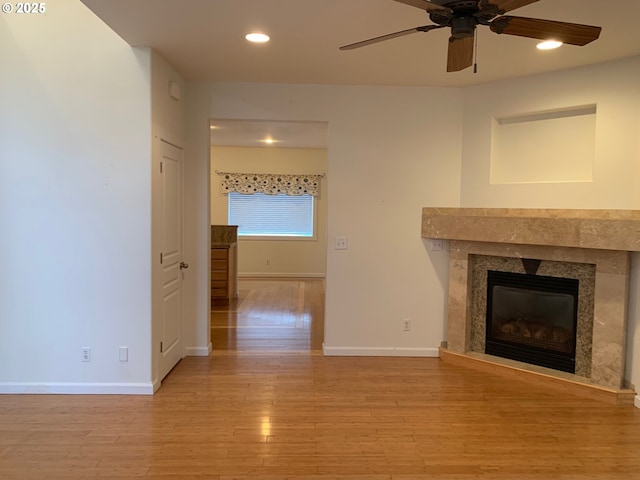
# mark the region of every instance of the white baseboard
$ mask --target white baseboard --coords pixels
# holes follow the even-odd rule
[[[211,343],[206,347],[186,347],[184,350],[184,356],[205,356],[205,357],[210,355],[212,351],[212,345]]]
[[[154,391],[154,387],[153,383],[17,383],[7,383],[0,383],[0,394],[57,394],[80,395],[153,395]]]
[[[323,354],[326,356],[373,356],[402,357],[439,357],[439,348],[415,348],[393,347],[330,347],[323,343]]]
[[[640,394],[635,396],[634,403],[635,407],[640,409]]]
[[[238,276],[239,279],[250,278],[323,278],[327,275],[324,273],[290,273],[272,272],[266,273],[262,272],[258,273],[252,273],[239,273]]]

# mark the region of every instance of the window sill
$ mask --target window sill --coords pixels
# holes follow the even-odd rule
[[[254,236],[238,235],[238,241],[299,241],[303,242],[316,241],[318,240],[317,236],[308,237],[296,236]]]

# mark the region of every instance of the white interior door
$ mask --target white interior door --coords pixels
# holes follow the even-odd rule
[[[161,159],[160,169],[161,173],[163,219],[161,260],[162,278],[162,324],[160,348],[159,373],[160,379],[164,378],[183,356],[181,329],[183,267],[182,224],[182,168],[183,150],[161,140],[159,144]]]

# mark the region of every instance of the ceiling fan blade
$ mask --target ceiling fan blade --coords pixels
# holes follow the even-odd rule
[[[471,66],[473,62],[474,40],[474,36],[462,38],[457,39],[453,37],[450,37],[449,41],[447,65],[447,72],[454,72],[463,70]]]
[[[393,0],[395,1],[424,10],[430,13],[437,11],[443,14],[448,15],[453,13],[453,10],[447,7],[442,6],[426,0]]]
[[[339,50],[349,50],[396,38],[407,35],[417,32],[427,32],[434,29],[441,28],[443,27],[439,25],[426,25],[389,34],[369,39],[340,47]]]
[[[488,9],[492,6],[497,8],[499,14],[503,14],[509,11],[514,10],[539,1],[540,0],[480,0],[479,5],[481,9]]]
[[[490,27],[493,32],[500,34],[505,34],[539,39],[542,40],[556,40],[572,45],[583,46],[595,40],[599,37],[601,31],[601,27],[592,26],[547,20],[521,17],[506,16],[502,16],[491,22]]]

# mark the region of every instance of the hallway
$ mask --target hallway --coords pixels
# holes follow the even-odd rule
[[[238,283],[239,297],[228,306],[212,306],[211,323],[211,335],[214,354],[229,353],[239,351],[251,353],[297,353],[318,352],[322,350],[324,327],[324,292],[323,279],[299,279],[280,278],[276,279],[240,279]]]

